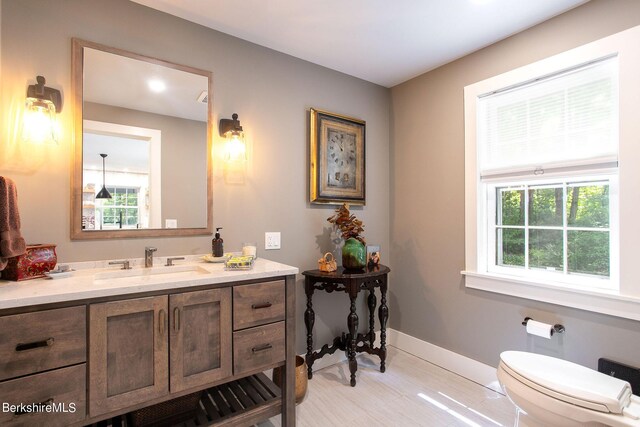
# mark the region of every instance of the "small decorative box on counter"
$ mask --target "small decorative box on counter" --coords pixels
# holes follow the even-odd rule
[[[57,262],[57,256],[55,250],[56,244],[32,244],[26,246],[26,253],[17,257],[9,258],[7,267],[1,273],[1,278],[5,280],[19,281],[44,277],[46,272],[53,270]]]

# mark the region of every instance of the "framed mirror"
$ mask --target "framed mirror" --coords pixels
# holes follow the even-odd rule
[[[211,144],[213,132],[212,91],[212,72],[202,70],[79,39],[72,39],[72,96],[75,109],[73,163],[71,186],[71,240],[143,237],[210,235],[213,231],[211,170]]]

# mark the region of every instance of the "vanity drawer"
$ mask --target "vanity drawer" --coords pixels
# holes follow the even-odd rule
[[[284,321],[272,324],[243,330],[234,333],[234,374],[236,375],[272,365],[285,359],[285,326]]]
[[[285,319],[285,281],[276,281],[271,282],[237,286],[233,287],[233,314],[234,330],[238,330],[250,327],[271,323]]]
[[[86,413],[86,364],[78,365],[7,381],[0,383],[0,399],[4,407],[0,411],[0,426],[64,426],[84,420]],[[36,412],[33,408],[4,408],[8,405],[34,405],[42,409]],[[47,412],[46,405],[50,405],[49,409],[53,412]]]
[[[86,361],[86,310],[85,306],[58,309],[0,317],[0,380],[11,378],[79,363]]]

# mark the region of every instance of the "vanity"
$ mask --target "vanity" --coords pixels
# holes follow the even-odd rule
[[[178,411],[170,405],[192,401],[197,407],[190,422],[200,425],[250,425],[282,413],[282,425],[295,426],[294,378],[295,276],[297,268],[261,259],[248,271],[225,271],[222,264],[206,264],[188,256],[183,263],[171,266],[119,270],[96,263],[82,263],[94,268],[77,268],[72,277],[53,280],[37,279],[26,282],[0,282],[0,401],[14,406],[0,412],[0,426],[46,426],[124,425],[124,415],[133,411]],[[284,366],[285,378],[281,387],[275,385],[262,371]],[[33,404],[54,408],[55,413],[36,412],[19,404]]]
[[[170,420],[188,425],[251,425],[281,413],[283,426],[295,426],[295,364],[294,341],[296,268],[259,258],[250,271],[225,271],[222,264],[207,264],[192,255],[174,265],[142,267],[140,260],[130,261],[134,268],[121,270],[105,261],[71,264],[72,277],[0,283],[0,426],[129,426],[143,424],[155,415],[189,413],[186,420]],[[74,116],[71,185],[70,237],[71,241],[209,236],[213,235],[212,146],[214,131],[213,72],[74,37],[71,41],[71,92],[67,98]],[[283,383],[278,387],[262,372],[279,367],[284,368]],[[152,261],[153,248],[148,248],[147,261]],[[116,262],[127,268],[130,260]]]

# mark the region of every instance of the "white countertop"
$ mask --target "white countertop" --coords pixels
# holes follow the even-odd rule
[[[140,275],[129,277],[107,278],[104,272],[126,272],[115,266],[104,268],[94,268],[107,262],[83,263],[70,263],[71,268],[76,269],[71,277],[52,279],[44,278],[18,282],[0,280],[0,309],[11,308],[112,296],[171,289],[173,290],[187,287],[258,279],[297,274],[298,268],[260,258],[256,259],[251,270],[225,271],[223,263],[207,263],[188,256],[187,262],[176,262],[174,267],[153,266],[153,271],[160,271],[165,268],[170,273],[147,275],[144,268],[134,266],[134,270],[126,270],[132,274],[140,273]]]

